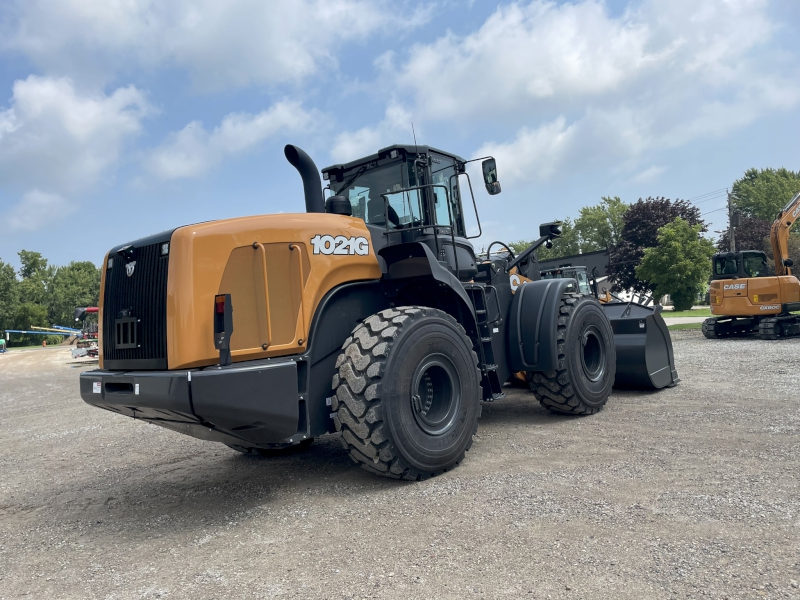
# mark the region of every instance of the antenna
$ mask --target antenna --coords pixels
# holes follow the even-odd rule
[[[418,152],[416,136],[415,134],[413,122],[411,122],[412,132],[415,144],[415,152],[418,156],[419,153]]]

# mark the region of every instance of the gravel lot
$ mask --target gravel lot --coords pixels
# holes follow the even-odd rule
[[[84,405],[78,394],[78,366],[64,349],[7,353],[0,362],[0,598],[604,598],[800,598],[800,339],[774,342],[751,340],[707,341],[696,331],[677,331],[673,337],[681,385],[656,393],[616,392],[600,414],[580,419],[550,415],[527,392],[511,389],[505,401],[485,405],[477,439],[462,466],[428,482],[404,483],[377,478],[352,465],[334,436],[317,440],[311,449],[278,458],[254,458]]]

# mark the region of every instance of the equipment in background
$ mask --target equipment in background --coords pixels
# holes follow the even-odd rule
[[[774,339],[800,335],[800,315],[792,313],[800,310],[800,283],[793,273],[793,261],[789,257],[788,248],[789,232],[800,215],[800,193],[792,198],[778,215],[772,225],[770,236],[775,261],[775,274],[770,274],[765,253],[760,251],[720,252],[712,257],[712,279],[709,293],[712,316],[703,322],[702,330],[705,337],[711,339],[757,334],[762,339]]]
[[[384,476],[418,481],[456,467],[471,447],[483,401],[501,400],[510,373],[524,371],[535,398],[551,411],[588,416],[607,403],[618,369],[618,351],[650,367],[647,343],[628,343],[637,336],[619,336],[597,298],[577,292],[571,279],[531,281],[519,275],[537,248],[562,234],[558,222],[539,226],[539,239],[519,255],[477,257],[470,239],[480,235],[480,222],[465,158],[427,146],[393,145],[364,158],[321,170],[329,194],[323,195],[319,172],[307,153],[289,144],[284,153],[303,179],[306,214],[263,215],[189,225],[115,247],[105,256],[100,305],[100,369],[80,374],[81,397],[89,404],[209,441],[218,441],[244,454],[262,454],[292,446],[308,445],[315,436],[337,432],[349,456],[366,470]],[[480,159],[487,194],[501,193],[494,158]],[[615,320],[633,323],[649,334],[653,317],[632,318],[635,305]],[[475,212],[476,232],[466,231],[465,209]],[[652,380],[623,376],[627,383],[659,388]],[[663,369],[669,374],[671,363],[663,358]]]
[[[97,315],[99,312],[99,307],[79,307],[74,310],[74,321],[83,323],[83,327],[78,338],[77,345],[78,348],[90,348],[92,343],[98,341],[99,324],[98,320],[87,320],[88,315]]]

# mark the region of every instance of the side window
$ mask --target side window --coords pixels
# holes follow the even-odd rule
[[[461,233],[461,216],[458,211],[459,206],[457,181],[454,159],[431,152],[431,159],[432,187],[432,196],[434,200],[433,212],[436,225],[456,227],[457,233]]]
[[[369,223],[367,216],[367,202],[369,199],[369,188],[365,187],[355,186],[348,190],[349,198],[352,208],[353,216],[360,218]]]
[[[578,282],[579,289],[579,293],[587,295],[591,293],[588,281],[588,277],[586,272],[581,271],[576,273],[576,277]]]
[[[446,169],[445,171],[441,171],[433,175],[433,193],[435,205],[434,210],[436,225],[451,226],[452,222],[450,214],[451,208],[449,209],[448,205],[451,198],[449,198],[449,189],[448,174],[451,169]]]

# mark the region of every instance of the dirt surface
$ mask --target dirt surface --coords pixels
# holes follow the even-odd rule
[[[426,482],[404,483],[374,477],[351,464],[334,435],[317,441],[309,450],[278,458],[254,458],[85,405],[77,394],[79,369],[65,349],[0,354],[0,598],[571,598],[800,598],[800,341],[705,340],[698,331],[672,332],[681,385],[655,393],[616,392],[600,414],[580,419],[549,415],[526,391],[510,389],[506,400],[485,405],[476,441],[460,468]]]

